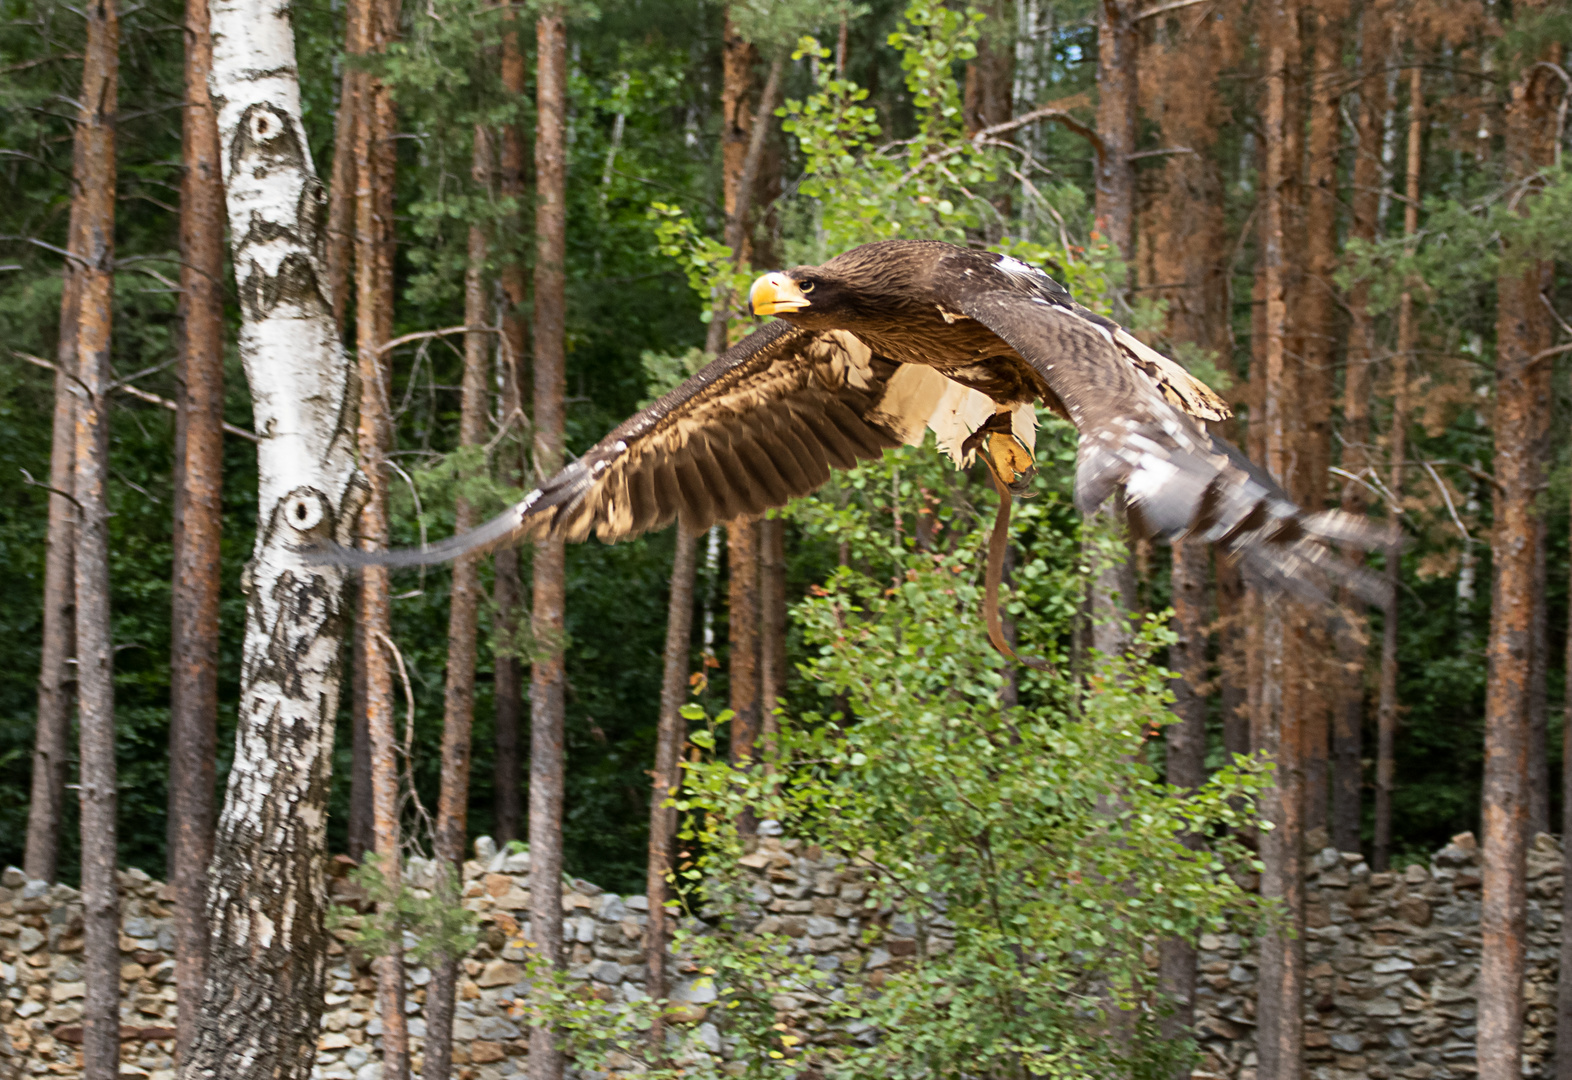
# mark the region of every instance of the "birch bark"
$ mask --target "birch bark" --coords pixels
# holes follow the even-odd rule
[[[218,112],[232,253],[243,322],[238,346],[252,394],[258,445],[259,528],[243,582],[248,599],[235,753],[209,871],[210,969],[194,1048],[181,1074],[230,1080],[302,1080],[310,1074],[319,1030],[326,956],[323,920],[325,833],[334,718],[338,704],[346,571],[305,563],[298,547],[324,537],[347,546],[365,493],[356,471],[351,367],[336,336],[325,276],[325,196],[316,176],[303,126],[289,7],[283,0],[215,0],[211,13],[215,52],[211,83]]]

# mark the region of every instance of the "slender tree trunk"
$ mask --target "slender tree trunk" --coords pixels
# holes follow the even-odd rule
[[[776,749],[779,732],[779,718],[776,711],[780,706],[786,689],[788,673],[786,644],[787,624],[785,546],[784,519],[776,515],[760,521],[760,677],[760,752],[769,756]]]
[[[348,545],[365,491],[356,476],[346,398],[352,372],[335,332],[322,261],[324,202],[301,119],[289,8],[255,0],[214,0],[211,11],[214,42],[213,95],[218,105],[231,242],[243,323],[239,344],[252,394],[258,443],[259,524],[254,555],[244,578],[248,599],[236,748],[209,873],[209,974],[195,1047],[181,1075],[229,1080],[304,1080],[312,1070],[323,1000],[326,948],[323,921],[325,834],[334,717],[338,706],[341,647],[348,614],[343,605],[344,570],[306,563],[298,549],[323,537]]]
[[[97,0],[86,8],[87,28],[74,180],[81,202],[79,245],[72,253],[79,260],[80,304],[78,323],[73,490],[79,511],[74,563],[79,722],[81,862],[86,994],[83,1010],[83,1075],[86,1080],[111,1080],[119,1075],[120,958],[117,862],[114,658],[110,605],[108,480],[110,363],[115,254],[116,148],[119,24],[115,0]]]
[[[680,755],[687,731],[681,712],[688,691],[697,546],[698,538],[679,520],[675,538],[675,550],[670,588],[663,676],[652,783],[647,871],[648,920],[644,940],[644,955],[647,974],[645,991],[658,1002],[669,994],[666,975],[667,946],[670,930],[666,905],[669,895],[667,876],[672,866],[672,849],[677,823],[677,810],[664,804],[680,781]],[[658,1013],[649,1033],[649,1048],[658,1061],[663,1057],[665,1031],[664,1016]]]
[[[1008,3],[1004,0],[990,0],[978,8],[986,16],[980,27],[981,33],[976,44],[976,56],[966,65],[963,98],[963,114],[969,135],[990,125],[1008,121],[1012,117],[1014,74],[1014,56]]]
[[[743,518],[732,522],[727,526],[730,587],[729,600],[729,679],[730,707],[734,714],[730,737],[730,760],[736,766],[754,758],[759,731],[760,706],[759,663],[760,655],[759,520]]]
[[[1350,616],[1335,628],[1336,650],[1341,669],[1333,735],[1332,831],[1334,845],[1344,852],[1361,850],[1363,770],[1362,743],[1367,657],[1367,626],[1355,597],[1345,593],[1343,607]],[[1376,8],[1368,7],[1362,12],[1358,126],[1352,177],[1350,237],[1372,243],[1379,232],[1378,212],[1382,185],[1382,130],[1388,106],[1385,64],[1392,33]],[[1369,405],[1372,385],[1372,367],[1378,354],[1375,324],[1370,309],[1370,283],[1362,281],[1352,285],[1348,297],[1350,329],[1343,399],[1343,469],[1357,476],[1369,468],[1372,458],[1367,445],[1370,439]],[[1368,506],[1364,484],[1349,481],[1339,496],[1342,509],[1355,516],[1364,514]],[[1362,561],[1363,553],[1345,552],[1345,557]]]
[[[465,850],[474,704],[481,556],[463,556],[454,563],[451,593],[441,772],[434,847],[440,873],[452,872],[459,883]],[[460,956],[443,956],[435,968],[426,996],[427,1030],[421,1080],[448,1080],[452,1062],[452,1029]],[[461,447],[481,446],[486,440],[488,351],[490,342],[485,332],[466,333],[459,439]],[[468,262],[465,281],[465,322],[470,327],[486,323],[485,269],[489,245],[484,230],[472,224],[468,237]],[[489,138],[484,126],[475,126],[471,179],[482,192],[489,186],[492,165]],[[469,500],[458,498],[455,504],[455,532],[467,531],[475,522]],[[451,903],[458,903],[457,889],[447,895]]]
[[[175,897],[177,1016],[177,1057],[183,1061],[191,1055],[205,982],[208,933],[206,917],[206,870],[212,858],[218,699],[218,657],[223,455],[223,189],[216,116],[209,93],[212,47],[207,0],[187,0],[181,239],[182,333],[179,363],[180,407],[177,416],[174,553],[172,600],[170,760],[170,859]]]
[[[1561,934],[1556,1007],[1555,1080],[1572,1080],[1572,919],[1563,918]],[[1572,607],[1569,607],[1564,670],[1566,676],[1563,707],[1562,816],[1563,881],[1572,881],[1572,798],[1567,795],[1572,792]]]
[[[369,486],[369,496],[360,516],[360,540],[366,550],[384,549],[389,542],[387,453],[391,445],[390,364],[381,347],[389,337],[392,299],[389,272],[392,229],[387,187],[393,181],[386,157],[394,135],[392,99],[383,81],[367,75],[357,82],[354,167],[356,177],[355,214],[356,347],[361,385],[358,444],[362,472]],[[390,896],[401,887],[399,792],[388,569],[374,566],[363,569],[360,585],[359,624],[363,630],[366,718],[370,757],[373,850]],[[385,1080],[403,1080],[410,1073],[401,940],[391,940],[376,961],[378,1010],[382,1025],[382,1075]],[[387,12],[378,0],[357,0],[350,8],[350,51],[355,54],[382,52],[392,35]]]
[[[1274,827],[1261,833],[1261,894],[1282,901],[1286,924],[1264,933],[1260,943],[1257,1033],[1261,1075],[1280,1080],[1298,1080],[1303,1074],[1303,881],[1302,877],[1303,737],[1295,693],[1287,692],[1285,675],[1294,669],[1299,614],[1275,599],[1257,596],[1260,676],[1253,719],[1254,743],[1277,764],[1272,785],[1261,793],[1262,817]],[[1265,162],[1263,182],[1262,282],[1264,294],[1264,391],[1261,411],[1267,468],[1280,483],[1288,483],[1292,465],[1289,411],[1293,408],[1287,344],[1289,317],[1285,263],[1286,195],[1294,160],[1287,155],[1290,69],[1299,56],[1298,14],[1296,0],[1275,0],[1265,12],[1266,98],[1262,121]]]
[[[1374,837],[1372,867],[1384,872],[1390,865],[1391,843],[1391,801],[1395,772],[1395,740],[1398,717],[1397,685],[1398,671],[1398,594],[1401,584],[1401,549],[1395,546],[1386,553],[1386,576],[1393,592],[1383,622],[1378,718]],[[1417,337],[1411,289],[1405,288],[1399,299],[1397,347],[1392,362],[1393,415],[1388,444],[1391,461],[1388,487],[1395,497],[1401,498],[1408,417],[1408,372]],[[1404,232],[1411,247],[1417,233],[1423,125],[1423,73],[1417,56],[1410,72],[1410,96]],[[1395,522],[1399,508],[1393,507],[1391,513]]]
[[[56,881],[58,874],[58,857],[69,756],[72,690],[77,678],[69,662],[75,655],[75,589],[74,584],[75,510],[71,501],[75,450],[75,382],[81,280],[76,260],[68,258],[63,267],[61,310],[57,348],[51,445],[48,533],[42,613],[41,659],[24,869],[29,880]],[[76,252],[86,246],[80,234],[83,197],[74,183],[67,249]],[[78,144],[86,134],[79,129],[76,136]]]
[[[1097,159],[1095,204],[1099,229],[1128,264],[1134,256],[1135,178],[1130,156],[1135,150],[1138,118],[1137,35],[1126,0],[1099,0],[1097,78],[1098,93],[1097,130],[1103,144],[1103,152]]]
[[[564,8],[555,5],[542,10],[537,20],[536,257],[534,276],[534,466],[543,475],[555,474],[563,460],[565,376],[566,139],[567,45]],[[531,933],[539,955],[550,965],[561,965],[563,944],[561,899],[565,681],[563,649],[565,594],[565,549],[561,539],[536,543],[533,559],[531,742],[529,813]],[[530,1032],[529,1080],[561,1080],[564,1063],[552,1026],[537,1022]]]
[[[522,484],[527,425],[525,362],[527,353],[525,305],[527,298],[525,270],[519,247],[499,244],[499,279],[503,300],[501,348],[500,352],[503,424],[519,434],[517,438],[507,437],[499,457],[499,478],[507,483]],[[519,658],[511,652],[495,658],[494,771],[495,838],[502,844],[520,838],[523,813],[519,750],[523,715],[523,671]],[[522,582],[516,548],[496,552],[494,598],[497,622],[496,637],[510,644],[517,640],[522,608]],[[502,128],[498,194],[518,208],[525,197],[525,141],[519,125],[509,124]],[[505,5],[500,70],[503,90],[511,98],[521,100],[526,90],[526,70],[518,34],[519,14],[515,4]],[[522,217],[514,214],[504,223],[503,237],[524,237]]]
[[[1546,683],[1549,665],[1548,606],[1546,599],[1548,584],[1548,531],[1544,517],[1536,517],[1534,541],[1534,579],[1530,594],[1532,603],[1528,692],[1528,768],[1525,842],[1531,845],[1538,834],[1550,832],[1550,785],[1548,755],[1548,696]],[[1550,409],[1540,409],[1538,418],[1542,426],[1536,433],[1537,455],[1548,462]]]
[[[1205,782],[1207,645],[1205,599],[1208,556],[1206,545],[1193,541],[1182,541],[1173,547],[1172,579],[1173,626],[1178,639],[1170,649],[1169,667],[1180,676],[1173,681],[1175,721],[1165,729],[1167,783],[1193,791]],[[1164,938],[1160,947],[1160,979],[1166,1004],[1174,1010],[1161,1019],[1161,1033],[1168,1039],[1182,1038],[1193,1024],[1197,961],[1195,946],[1183,938]],[[1186,846],[1200,847],[1200,836],[1186,836]],[[1182,1071],[1188,1077],[1188,1064]]]
[[[365,667],[365,629],[358,615],[359,608],[360,582],[351,582],[350,610],[356,612],[350,644],[351,694],[350,719],[351,728],[350,799],[347,824],[347,854],[357,863],[361,862],[367,852],[374,849],[373,817],[371,791],[371,752],[367,718],[367,687]]]
[[[1338,298],[1333,276],[1338,267],[1338,159],[1341,148],[1342,23],[1344,12],[1325,5],[1314,9],[1315,32],[1308,129],[1308,176],[1305,188],[1305,275],[1300,286],[1299,330],[1302,341],[1299,418],[1300,491],[1301,505],[1316,512],[1325,508],[1331,453],[1331,406],[1336,355]],[[1305,830],[1325,829],[1329,823],[1329,740],[1335,701],[1321,690],[1335,670],[1326,645],[1327,621],[1308,613],[1304,629],[1308,647],[1301,655],[1299,707],[1303,715],[1305,755]]]
[[[1549,282],[1549,264],[1526,262],[1505,251],[1498,281],[1496,398],[1494,420],[1495,519],[1492,546],[1495,575],[1488,657],[1482,827],[1481,967],[1477,982],[1479,1003],[1477,1053],[1480,1080],[1516,1080],[1520,1075],[1524,1009],[1528,715],[1535,554],[1536,500],[1543,473],[1538,438],[1550,396],[1550,365],[1532,358],[1550,342],[1548,317],[1539,295]],[[1551,159],[1553,122],[1549,76],[1543,69],[1530,68],[1513,85],[1504,123],[1507,176],[1526,180]]]
[[[1099,7],[1097,77],[1098,96],[1097,129],[1105,151],[1097,157],[1095,205],[1098,228],[1128,266],[1134,259],[1135,186],[1133,166],[1129,159],[1136,142],[1138,80],[1136,72],[1137,37],[1127,9],[1121,0],[1101,0]],[[1092,645],[1105,656],[1122,654],[1129,642],[1128,614],[1137,601],[1133,561],[1127,556],[1110,563],[1091,586]],[[1123,535],[1125,520],[1123,499],[1119,496],[1097,513]]]
[[[1219,700],[1224,750],[1229,754],[1249,754],[1252,749],[1248,695],[1247,650],[1247,614],[1244,588],[1237,566],[1228,565],[1224,560],[1216,560],[1216,601],[1218,612],[1218,646]]]
[[[751,86],[751,67],[758,54],[751,44],[734,47],[737,43],[728,16],[723,89],[723,115],[745,124],[746,142],[732,139],[733,125],[728,122],[723,143],[723,182],[725,189],[726,220],[725,239],[739,268],[752,262],[753,240],[750,218],[760,176],[773,108],[784,70],[784,57],[779,55],[772,61],[760,98],[757,115],[748,117],[746,102]],[[724,295],[716,297],[706,341],[706,352],[717,355],[726,348],[728,319],[733,298]]]
[[[350,278],[353,261],[355,225],[355,195],[357,184],[355,169],[356,124],[358,111],[360,69],[352,64],[345,64],[341,76],[338,107],[335,117],[333,156],[328,202],[326,281],[336,330],[342,336],[344,332],[349,299],[352,292]]]

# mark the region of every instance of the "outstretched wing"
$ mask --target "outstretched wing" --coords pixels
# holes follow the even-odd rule
[[[1259,578],[1297,593],[1321,597],[1328,578],[1341,579],[1379,603],[1385,586],[1380,579],[1342,561],[1331,550],[1332,543],[1374,547],[1392,543],[1391,533],[1365,520],[1336,512],[1305,514],[1268,476],[1228,442],[1210,434],[1194,416],[1208,418],[1216,396],[1177,365],[1139,343],[1115,324],[1066,301],[1060,289],[1035,283],[1031,269],[1020,264],[1000,269],[967,252],[966,272],[952,274],[955,308],[994,331],[1040,374],[1080,432],[1075,497],[1082,512],[1093,513],[1119,485],[1125,488],[1133,528],[1168,541],[1190,535],[1219,545]]]
[[[875,356],[856,336],[840,331],[804,331],[777,320],[756,331],[682,385],[630,419],[507,511],[473,530],[425,548],[372,552],[337,549],[317,553],[319,558],[339,563],[408,566],[435,563],[529,537],[582,541],[592,534],[608,543],[669,525],[679,513],[696,531],[743,515],[756,515],[816,489],[829,479],[831,468],[849,468],[903,441],[901,416],[879,411],[898,365]]]

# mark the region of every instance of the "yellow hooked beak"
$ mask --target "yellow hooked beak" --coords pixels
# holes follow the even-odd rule
[[[772,272],[757,279],[750,288],[749,299],[753,313],[760,316],[792,312],[808,307],[810,302],[803,294],[798,284],[784,273]]]

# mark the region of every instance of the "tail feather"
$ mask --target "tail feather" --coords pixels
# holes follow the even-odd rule
[[[1145,434],[1083,440],[1078,469],[1078,502],[1087,502],[1121,482],[1126,490],[1132,529],[1170,543],[1190,536],[1215,545],[1227,557],[1237,561],[1248,578],[1269,591],[1289,594],[1311,603],[1328,603],[1333,587],[1344,587],[1371,604],[1383,605],[1390,600],[1390,585],[1384,578],[1343,557],[1336,548],[1386,549],[1401,541],[1392,527],[1337,511],[1307,514],[1297,506],[1267,474],[1227,441],[1207,435],[1204,448],[1181,436],[1154,441],[1149,428]]]

